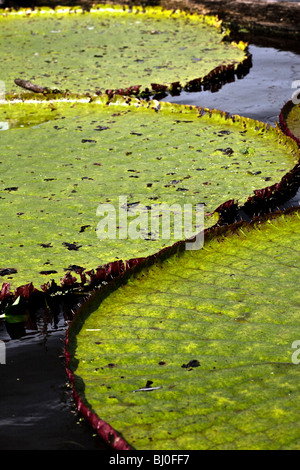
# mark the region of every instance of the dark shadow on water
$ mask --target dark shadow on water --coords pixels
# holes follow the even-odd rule
[[[64,347],[65,332],[69,322],[73,316],[72,312],[78,304],[78,300],[69,298],[66,303],[59,301],[52,311],[42,307],[38,310],[29,312],[26,321],[14,323],[10,322],[0,322],[0,339],[5,342],[6,350],[6,363],[0,365],[0,450],[108,450],[106,446],[99,437],[94,435],[89,425],[82,420],[78,415],[74,405],[65,370]]]

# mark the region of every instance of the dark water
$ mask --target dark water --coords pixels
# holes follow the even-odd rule
[[[38,316],[36,322],[26,329],[21,331],[0,321],[0,339],[6,341],[6,364],[0,365],[0,450],[86,450],[105,449],[105,445],[96,437],[86,423],[80,422],[71,398],[64,367],[63,349],[65,333],[68,321],[62,307],[55,320],[41,312]],[[288,44],[271,39],[271,46],[266,46],[266,40],[255,39],[249,47],[253,57],[253,67],[245,78],[226,85],[216,93],[204,92],[190,94],[184,93],[178,97],[169,97],[165,100],[220,109],[260,120],[274,125],[281,108],[287,100],[291,99],[293,91],[292,82],[300,79],[300,51],[297,44]],[[299,204],[300,194],[293,201],[294,206]]]

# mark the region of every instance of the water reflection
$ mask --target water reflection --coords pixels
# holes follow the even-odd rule
[[[6,343],[15,340],[37,336],[41,339],[45,340],[54,332],[65,329],[68,324],[72,319],[75,312],[86,297],[78,294],[66,294],[63,296],[48,296],[41,295],[38,299],[33,297],[29,300],[22,299],[20,303],[5,310],[6,314],[0,328],[0,339]]]
[[[290,100],[295,90],[291,87],[295,81],[300,79],[299,71],[300,69],[300,54],[284,50],[280,50],[273,47],[266,47],[251,45],[248,50],[252,55],[252,67],[247,75],[244,76],[242,80],[238,78],[222,87],[216,92],[213,90],[190,93],[183,92],[180,96],[176,97],[167,96],[162,101],[166,101],[211,108],[219,109],[233,114],[237,114],[264,122],[274,126],[277,121],[281,109],[286,102]]]

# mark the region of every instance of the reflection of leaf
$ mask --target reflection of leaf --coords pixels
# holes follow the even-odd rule
[[[20,91],[14,83],[15,78],[29,80],[43,87],[68,89],[74,92],[90,92],[121,89],[136,94],[147,89],[155,92],[163,92],[169,89],[177,92],[182,86],[188,89],[204,85],[211,86],[211,80],[215,83],[226,81],[228,75],[233,79],[239,68],[249,69],[249,58],[244,43],[230,43],[222,41],[228,32],[221,29],[221,22],[216,18],[170,11],[149,7],[142,11],[135,6],[131,9],[110,5],[90,9],[89,13],[80,14],[80,9],[69,8],[24,10],[0,13],[1,40],[0,47],[2,77],[5,77],[7,92]],[[194,56],[202,58],[195,63]]]
[[[91,418],[100,435],[107,439],[107,422],[135,449],[185,450],[190,449],[299,449],[300,430],[299,421],[299,388],[300,370],[295,361],[294,341],[299,340],[299,310],[300,298],[297,286],[300,262],[300,211],[294,211],[268,219],[207,232],[204,249],[197,251],[183,251],[180,243],[171,256],[163,255],[164,260],[160,261],[151,259],[128,277],[98,293],[83,307],[70,328],[66,357],[72,356],[69,364],[71,380],[75,379],[75,398],[86,416]],[[156,390],[133,393],[149,380]],[[116,447],[122,448],[124,441],[116,440]]]
[[[164,203],[170,206],[176,202],[181,208],[190,203],[194,209],[197,203],[205,204],[206,226],[214,224],[218,218],[210,214],[225,203],[225,211],[233,199],[243,205],[250,198],[262,198],[282,192],[282,186],[277,184],[286,173],[293,169],[299,158],[297,145],[280,132],[261,123],[236,116],[233,120],[226,113],[163,103],[133,100],[128,104],[121,97],[107,105],[107,97],[99,97],[90,102],[51,100],[51,105],[45,100],[12,102],[0,105],[0,120],[13,118],[16,122],[21,115],[23,125],[34,112],[36,121],[34,126],[16,127],[1,134],[1,155],[0,218],[1,224],[0,267],[13,267],[18,271],[2,278],[14,288],[31,283],[37,288],[53,279],[59,286],[61,278],[69,287],[74,281],[85,282],[82,270],[96,276],[91,270],[111,261],[148,256],[185,235],[165,240],[160,236],[155,237],[147,230],[138,234],[138,239],[118,237],[98,240],[96,229],[100,219],[96,212],[99,205],[109,204],[118,211],[120,196],[128,198],[128,226],[135,221],[134,211],[139,207]],[[82,266],[80,275],[63,277],[68,265]],[[56,118],[36,125],[39,115],[43,121],[49,111]],[[246,144],[252,154],[242,152]],[[98,126],[107,128],[99,133]]]

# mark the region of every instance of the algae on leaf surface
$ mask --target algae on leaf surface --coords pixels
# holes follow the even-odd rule
[[[108,423],[116,433],[112,446],[119,448],[128,445],[138,450],[154,449],[165,450],[229,449],[252,450],[300,449],[299,405],[300,401],[299,382],[299,313],[300,297],[297,285],[300,263],[300,213],[296,210],[262,221],[234,225],[207,233],[204,248],[198,251],[183,251],[180,242],[171,255],[161,260],[150,259],[127,277],[99,292],[81,309],[69,329],[67,347],[68,367],[77,402],[103,438],[109,440]]]
[[[163,10],[157,7],[144,9],[136,7],[131,9],[121,6],[102,5],[83,13],[80,8],[69,8],[22,10],[15,12],[0,11],[1,43],[0,42],[1,70],[0,79],[4,81],[8,93],[18,91],[13,79],[23,79],[35,82],[42,86],[77,92],[90,92],[123,89],[134,86],[140,87],[140,91],[152,90],[152,84],[169,87],[175,83],[182,87],[195,85],[194,80],[203,79],[220,67],[218,73],[222,80],[222,73],[229,67],[233,74],[248,57],[245,44],[239,44],[223,41],[228,31],[223,31],[217,18]]]
[[[20,286],[32,283],[36,289],[52,280],[59,286],[66,273],[72,271],[72,279],[67,278],[68,284],[83,280],[74,272],[89,271],[112,261],[149,256],[177,240],[172,222],[170,237],[164,240],[162,233],[152,232],[152,225],[138,226],[139,208],[159,208],[164,202],[172,211],[172,204],[178,204],[181,209],[188,203],[194,212],[197,204],[203,204],[205,212],[205,225],[211,227],[218,219],[214,211],[232,198],[242,205],[258,190],[272,186],[275,191],[283,176],[295,167],[299,158],[298,146],[279,131],[253,120],[236,117],[232,118],[224,113],[153,101],[125,100],[120,97],[110,102],[103,96],[95,98],[92,102],[76,99],[11,101],[0,105],[0,122],[6,122],[8,130],[1,132],[0,151],[0,216],[1,226],[0,265],[3,282],[10,285],[12,291]],[[116,211],[115,237],[99,236],[99,223],[105,219],[105,213],[99,213],[98,208],[107,208],[106,203]],[[120,198],[121,204],[126,203],[128,228],[125,238],[120,236]],[[180,239],[187,238],[183,230]]]

